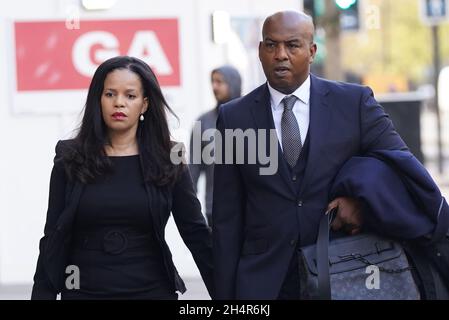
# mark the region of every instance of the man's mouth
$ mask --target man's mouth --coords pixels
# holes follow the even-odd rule
[[[274,73],[278,76],[285,76],[289,71],[290,73],[290,69],[287,67],[282,66],[274,68]]]

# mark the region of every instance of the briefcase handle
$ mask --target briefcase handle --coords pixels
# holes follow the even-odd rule
[[[337,212],[338,208],[334,208],[327,214],[322,217],[320,221],[318,236],[316,248],[317,266],[317,271],[318,275],[317,279],[318,283],[318,299],[323,300],[331,300],[330,272],[329,259],[328,253],[329,245],[329,232],[330,226]]]

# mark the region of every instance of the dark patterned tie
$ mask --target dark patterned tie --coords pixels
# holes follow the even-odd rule
[[[282,116],[281,123],[282,142],[283,152],[286,159],[291,168],[295,166],[298,160],[302,147],[301,137],[299,128],[297,120],[292,110],[297,98],[293,96],[286,96],[282,101],[284,105],[284,111]]]

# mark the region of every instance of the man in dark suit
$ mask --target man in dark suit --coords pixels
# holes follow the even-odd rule
[[[338,213],[332,227],[356,234],[362,225],[363,219],[358,200],[344,197],[330,200],[329,192],[333,179],[346,161],[356,155],[361,155],[378,150],[407,150],[406,146],[395,130],[390,120],[367,87],[324,80],[310,74],[310,65],[313,61],[317,48],[313,41],[314,27],[310,17],[300,12],[287,11],[274,14],[265,20],[262,32],[263,38],[259,46],[259,56],[268,82],[245,96],[221,106],[216,128],[224,135],[226,129],[259,130],[276,130],[278,141],[278,171],[272,175],[259,175],[262,163],[224,164],[215,163],[215,172],[213,214],[214,218],[214,265],[216,297],[220,299],[299,299],[300,295],[297,253],[299,248],[315,242],[320,218],[330,209],[338,206]],[[247,143],[243,151],[246,160],[250,149]],[[234,155],[243,150],[234,150]]]

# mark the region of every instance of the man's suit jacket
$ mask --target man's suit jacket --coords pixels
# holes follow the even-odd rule
[[[201,212],[200,204],[196,197],[189,171],[186,168],[172,187],[159,188],[149,183],[145,185],[148,197],[154,233],[163,253],[167,274],[174,288],[184,294],[186,288],[173,263],[171,254],[164,236],[164,230],[171,211],[182,238],[190,250],[211,295],[213,290],[212,259],[212,252],[210,231]],[[58,141],[54,164],[51,176],[48,208],[44,234],[39,246],[40,250],[33,286],[32,299],[55,299],[65,282],[65,270],[71,243],[73,224],[81,194],[84,188],[83,184],[79,182],[71,182],[67,178],[62,160],[62,155],[65,149],[71,144],[73,140]]]
[[[311,75],[309,142],[310,146],[306,168],[299,193],[295,188],[286,162],[278,145],[279,170],[276,174],[269,176],[259,174],[260,164],[215,164],[215,175],[213,212],[214,220],[213,226],[214,272],[216,295],[217,299],[276,299],[281,287],[295,248],[315,242],[320,218],[324,213],[330,200],[329,192],[333,180],[339,170],[349,158],[377,150],[408,150],[382,108],[376,101],[371,90],[362,86],[328,81]],[[242,98],[231,101],[220,108],[217,128],[223,136],[226,129],[274,129],[268,86],[264,84]]]

